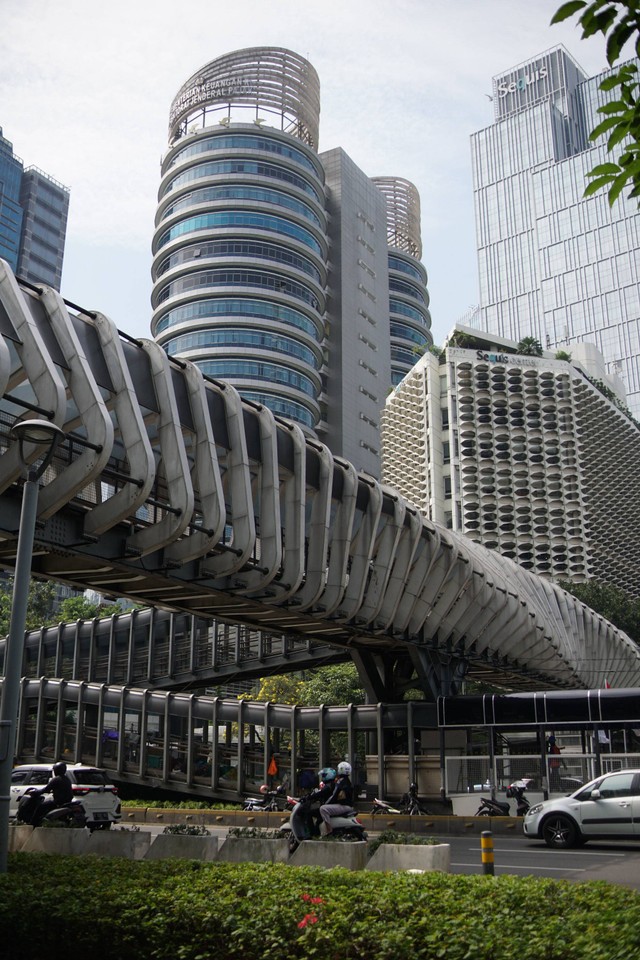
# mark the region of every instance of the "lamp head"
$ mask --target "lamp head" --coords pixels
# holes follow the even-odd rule
[[[64,435],[63,431],[52,421],[30,418],[15,421],[9,433],[19,441],[20,460],[26,467],[28,463],[25,453],[25,444],[28,443],[40,447],[46,448],[42,454],[43,458],[36,472],[35,479],[39,479],[42,475],[52,458],[59,441]]]

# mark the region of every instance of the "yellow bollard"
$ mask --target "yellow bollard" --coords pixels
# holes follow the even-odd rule
[[[494,876],[494,852],[492,831],[483,831],[481,834],[481,853],[483,870],[483,874]]]

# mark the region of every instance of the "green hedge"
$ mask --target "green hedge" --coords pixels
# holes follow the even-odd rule
[[[121,799],[122,808],[138,809],[142,808],[155,809],[189,810],[217,811],[222,810],[242,810],[242,804],[238,803],[228,803],[193,800],[181,801],[169,800]]]
[[[229,960],[417,960],[621,960],[640,956],[640,896],[632,891],[601,882],[576,883],[531,878],[365,873],[271,864],[204,863],[185,861],[141,861],[12,854],[8,874],[0,877],[0,957],[28,960],[86,957],[97,960]]]

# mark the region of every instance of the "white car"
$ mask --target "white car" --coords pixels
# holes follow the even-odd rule
[[[74,798],[81,801],[86,811],[89,829],[109,829],[112,823],[121,821],[121,804],[117,794],[117,788],[110,783],[106,771],[100,768],[78,764],[67,764],[66,776],[71,780]],[[31,788],[40,788],[48,783],[52,776],[52,764],[40,764],[17,765],[12,771],[10,794],[10,818],[15,818],[18,805],[23,795]]]
[[[527,837],[543,839],[547,845],[553,848],[565,848],[579,846],[591,839],[607,840],[640,839],[640,769],[626,769],[605,774],[583,786],[568,796],[549,800],[533,805],[524,816],[523,825],[524,832]]]

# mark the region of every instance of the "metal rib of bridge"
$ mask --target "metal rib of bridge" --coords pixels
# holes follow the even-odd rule
[[[433,695],[434,668],[451,665],[451,676],[486,666],[531,684],[574,687],[600,685],[606,676],[622,686],[636,686],[640,678],[640,655],[630,639],[569,595],[504,558],[426,520],[394,491],[376,482],[263,407],[242,401],[229,385],[205,378],[194,364],[172,361],[154,341],[128,339],[106,316],[70,307],[54,290],[20,287],[7,265],[0,261],[0,498],[0,564],[9,568],[14,562],[19,513],[21,468],[17,446],[8,429],[18,415],[46,416],[63,429],[66,437],[42,482],[34,560],[34,573],[142,603],[346,647],[362,672],[370,699],[388,700],[404,686],[421,685]]]

